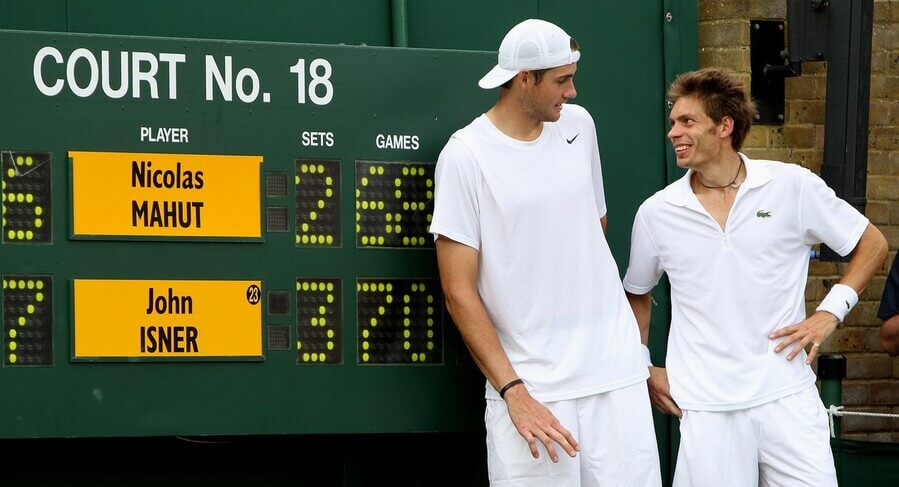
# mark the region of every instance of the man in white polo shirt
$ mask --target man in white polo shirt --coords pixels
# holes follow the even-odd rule
[[[650,394],[657,409],[680,416],[681,444],[675,471],[674,486],[836,486],[826,413],[815,389],[815,376],[809,365],[824,342],[855,304],[861,292],[884,262],[887,246],[884,237],[864,216],[834,194],[818,176],[797,165],[749,158],[738,152],[756,112],[742,84],[729,73],[714,68],[679,75],[668,92],[672,102],[670,138],[680,167],[688,168],[686,175],[643,202],[635,218],[629,267],[623,283],[646,341],[649,334],[651,291],[665,272],[670,280],[672,313],[666,368],[651,367]],[[855,252],[842,279],[831,290],[812,316],[805,318],[805,290],[811,245],[824,243],[841,255]]]
[[[660,486],[659,462],[646,383],[648,375],[640,344],[638,327],[626,299],[604,234],[606,209],[594,122],[584,108],[565,103],[576,95],[573,79],[580,56],[578,44],[556,25],[532,18],[517,25],[505,36],[498,53],[499,64],[478,82],[485,90],[502,86],[495,106],[453,135],[437,159],[435,210],[430,230],[435,236],[440,275],[448,310],[486,379],[486,422],[489,478],[493,486]]]

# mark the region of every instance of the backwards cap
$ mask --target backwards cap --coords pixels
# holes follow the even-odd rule
[[[580,57],[580,51],[571,51],[570,42],[571,38],[564,30],[552,23],[538,19],[528,19],[514,26],[505,36],[498,51],[498,64],[485,75],[478,83],[481,88],[488,89],[496,88],[510,80],[522,70],[536,70],[553,68],[577,62]]]

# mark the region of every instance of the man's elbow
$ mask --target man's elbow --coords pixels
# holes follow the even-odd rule
[[[889,245],[885,237],[879,229],[872,224],[869,224],[871,230],[868,240],[868,246],[869,250],[876,260],[882,264],[885,260],[888,254],[889,249]]]

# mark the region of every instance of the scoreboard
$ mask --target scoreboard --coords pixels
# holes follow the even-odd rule
[[[491,105],[495,93],[478,90],[475,80],[496,61],[492,53],[0,31],[0,164],[2,168],[2,232],[0,242],[2,345],[0,438],[327,433],[461,432],[476,429],[484,384],[444,309],[429,227],[434,198],[434,168],[438,153],[451,134]]]

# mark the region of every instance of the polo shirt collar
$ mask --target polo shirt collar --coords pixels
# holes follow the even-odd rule
[[[664,198],[667,202],[676,206],[688,206],[689,203],[696,200],[691,187],[690,180],[694,171],[689,168],[685,175],[664,189]],[[760,161],[754,160],[749,158],[742,153],[737,153],[744,162],[746,170],[746,178],[740,186],[749,189],[759,187],[771,181],[772,176],[765,163]]]

